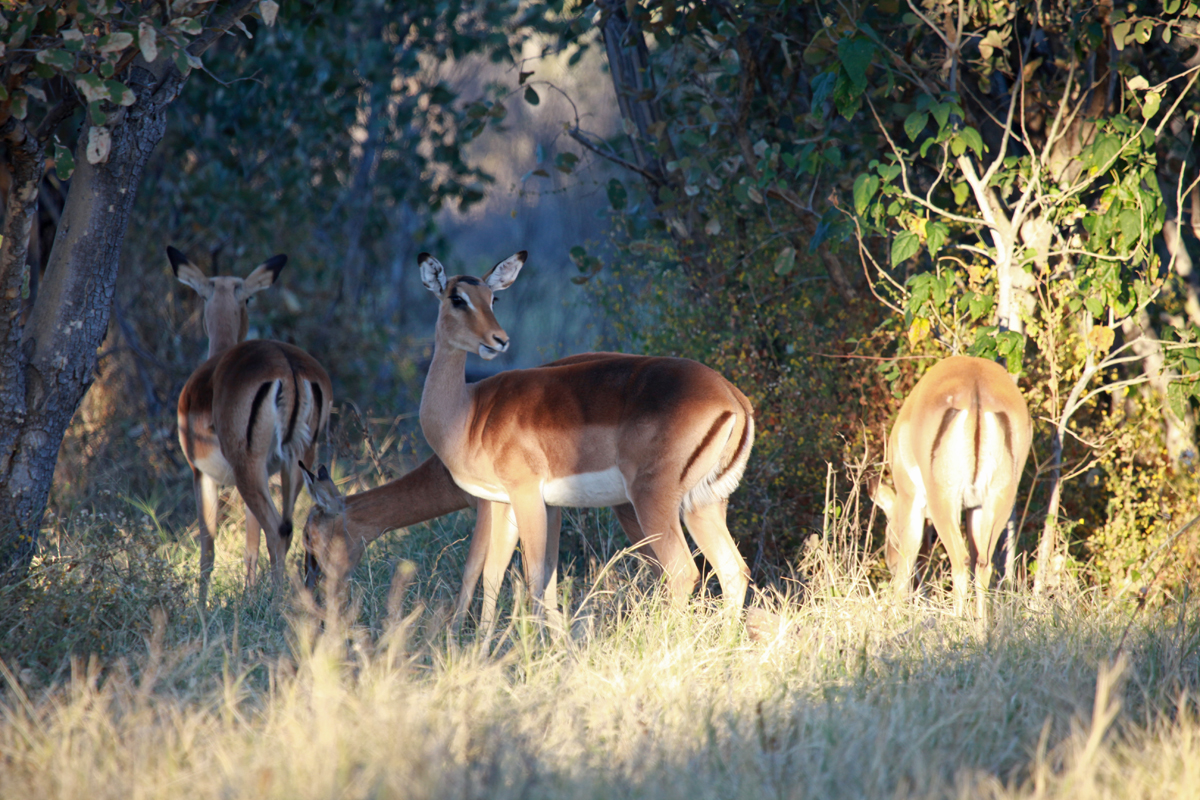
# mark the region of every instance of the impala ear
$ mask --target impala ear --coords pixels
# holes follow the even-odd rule
[[[515,280],[527,258],[527,251],[523,250],[494,265],[482,278],[493,292],[504,290],[510,286]]]
[[[260,291],[269,288],[278,278],[279,274],[287,261],[287,256],[283,254],[278,254],[259,265],[244,279],[239,295],[239,299],[246,299]]]
[[[300,462],[306,486],[316,506],[326,513],[338,514],[344,512],[344,501],[333,482],[325,465],[320,465],[315,476]]]
[[[422,282],[428,290],[440,297],[446,286],[447,282],[445,269],[439,260],[428,253],[421,252],[418,256],[418,261]]]
[[[192,288],[206,301],[211,298],[214,290],[212,283],[206,275],[181,252],[172,246],[167,246],[167,253],[174,274],[180,282]]]

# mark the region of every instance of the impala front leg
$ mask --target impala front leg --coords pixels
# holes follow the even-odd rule
[[[521,547],[527,586],[536,618],[541,621],[545,616],[544,599],[548,576],[546,568],[547,548],[547,517],[545,505],[539,487],[532,490],[526,490],[520,493],[510,493]]]

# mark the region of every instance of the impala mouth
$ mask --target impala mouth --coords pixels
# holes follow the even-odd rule
[[[500,348],[494,348],[482,343],[478,347],[478,352],[481,358],[485,360],[491,360],[507,349],[507,344]]]

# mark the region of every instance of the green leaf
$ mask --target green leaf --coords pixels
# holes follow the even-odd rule
[[[852,38],[845,37],[840,40],[837,47],[840,62],[858,93],[863,92],[867,86],[866,72],[870,65],[875,48],[873,44],[866,38],[860,36]]]
[[[1161,97],[1159,93],[1155,91],[1146,93],[1142,108],[1142,115],[1145,120],[1150,120],[1158,113],[1161,102]]]
[[[613,209],[619,211],[625,209],[627,204],[627,192],[622,182],[615,178],[611,178],[607,185],[607,195]]]
[[[1176,417],[1181,420],[1186,418],[1186,413],[1190,404],[1190,400],[1194,393],[1195,384],[1190,382],[1186,384],[1180,381],[1174,381],[1168,385],[1167,396],[1169,408]]]
[[[526,87],[524,94],[525,101],[532,105],[536,106],[540,103],[540,99],[533,87]]]
[[[178,29],[190,35],[198,35],[203,29],[203,25],[199,19],[192,17],[185,17],[183,18],[177,18],[171,21],[171,27]]]
[[[56,142],[54,148],[55,167],[58,178],[63,181],[68,180],[71,176],[75,168],[75,163],[73,155],[69,149]]]
[[[904,129],[910,140],[915,142],[927,124],[929,115],[925,112],[921,111],[914,111],[908,115],[904,123]]]
[[[1131,25],[1128,21],[1124,21],[1113,26],[1112,31],[1113,41],[1117,50],[1123,50],[1125,45],[1125,41]]]
[[[932,257],[943,245],[948,237],[949,231],[948,226],[939,221],[933,221],[926,225],[927,247]]]
[[[853,188],[853,196],[856,213],[860,216],[864,214],[868,204],[878,189],[880,182],[876,176],[864,174],[860,174],[855,181]]]
[[[66,71],[74,68],[75,58],[70,54],[62,50],[41,50],[36,54],[35,59],[40,63],[45,64]]]
[[[123,106],[129,106],[134,104],[137,98],[134,92],[123,84],[117,81],[110,80],[103,83],[108,90],[113,102]]]
[[[1150,39],[1153,31],[1153,21],[1146,19],[1138,22],[1135,27],[1134,32],[1134,36],[1137,42],[1143,44],[1147,43]]]
[[[1120,138],[1112,134],[1104,133],[1098,136],[1093,146],[1092,165],[1101,169],[1105,168],[1115,159],[1121,148]]]
[[[916,254],[921,246],[918,234],[912,231],[903,231],[896,235],[892,245],[890,258],[891,264],[894,267]]]
[[[1090,315],[1096,318],[1103,318],[1106,307],[1103,297],[1092,295],[1084,298],[1084,305]]]
[[[76,88],[83,94],[86,102],[93,103],[111,99],[111,94],[105,83],[99,76],[92,74],[84,74],[76,76],[75,81]]]
[[[960,206],[966,202],[970,194],[970,187],[965,181],[954,184],[952,188],[956,204]]]
[[[131,33],[120,31],[103,37],[96,41],[96,48],[101,53],[113,53],[122,51],[133,43],[133,37]]]
[[[793,269],[795,264],[796,252],[793,247],[787,245],[778,255],[774,261],[773,268],[775,273],[782,276],[789,274]]]
[[[1125,238],[1127,244],[1131,246],[1139,240],[1142,229],[1142,222],[1141,217],[1138,211],[1134,209],[1125,209],[1120,212],[1119,217],[1119,226],[1121,231]]]
[[[951,105],[947,103],[938,103],[933,105],[930,110],[938,126],[939,135],[943,132],[948,122],[951,111]]]
[[[101,108],[101,101],[96,101],[88,104],[88,112],[90,121],[93,126],[100,126],[105,124],[107,120],[107,115]]]
[[[977,156],[982,158],[984,153],[984,146],[979,132],[973,127],[967,126],[960,131],[959,135],[967,146],[974,150]]]

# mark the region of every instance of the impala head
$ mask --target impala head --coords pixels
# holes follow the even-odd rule
[[[469,276],[448,277],[442,264],[428,253],[421,253],[418,258],[423,284],[439,298],[441,303],[437,326],[437,336],[456,349],[477,353],[487,361],[508,349],[509,338],[496,320],[492,311],[494,293],[509,287],[516,278],[527,257],[527,251],[522,251],[498,263],[480,279]]]
[[[179,281],[192,288],[205,300],[204,329],[209,338],[209,358],[244,340],[248,331],[248,304],[252,296],[273,284],[287,261],[287,255],[277,255],[260,264],[245,278],[226,276],[208,277],[178,249],[168,246],[167,253],[174,273]]]
[[[326,574],[332,576],[335,584],[350,574],[360,561],[365,550],[365,543],[362,538],[348,534],[345,522],[345,501],[333,482],[326,467],[322,464],[315,475],[301,464],[306,486],[314,502],[304,526],[303,543],[305,550],[304,578],[306,587],[312,590]]]
[[[900,532],[897,526],[900,524],[895,514],[896,494],[894,488],[886,484],[878,476],[873,479],[873,484],[868,486],[868,494],[871,500],[884,512],[886,524],[885,543],[885,560],[889,568],[894,574],[900,566],[900,553],[896,545]]]

